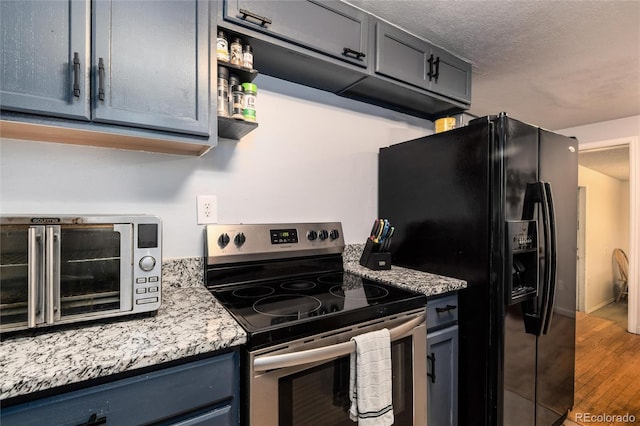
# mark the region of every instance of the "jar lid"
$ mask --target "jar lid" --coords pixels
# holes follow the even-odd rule
[[[239,38],[234,38],[233,40],[233,44],[234,43],[242,44],[242,40]]]
[[[248,53],[252,52],[252,47],[249,45],[247,44],[243,46],[243,51]]]
[[[257,94],[257,88],[256,84],[252,83],[242,83],[242,85],[245,91],[248,92],[256,92]]]
[[[229,75],[229,71],[226,67],[218,65],[217,70],[218,76],[219,78],[228,79]]]
[[[233,85],[232,88],[232,92],[244,92],[243,86],[238,84],[239,85]]]
[[[225,38],[226,40],[226,35],[223,31],[219,30],[218,33],[218,37],[223,38]]]

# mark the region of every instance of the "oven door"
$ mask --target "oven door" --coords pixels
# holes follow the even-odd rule
[[[355,424],[349,418],[349,357],[355,346],[350,337],[384,328],[389,328],[392,340],[393,402],[395,425],[426,425],[426,332],[424,310],[417,311],[376,320],[324,334],[249,353],[250,371],[248,397],[248,416],[251,425],[272,426],[298,426],[311,425],[334,426]]]

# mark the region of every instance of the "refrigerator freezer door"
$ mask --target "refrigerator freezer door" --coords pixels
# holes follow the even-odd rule
[[[576,140],[540,129],[540,179],[550,184],[553,192],[557,241],[557,266],[555,292],[552,299],[554,303],[550,306],[553,316],[546,334],[542,334],[538,339],[537,388],[537,425],[552,424],[566,414],[572,408],[574,400],[575,336],[577,228],[578,144]]]

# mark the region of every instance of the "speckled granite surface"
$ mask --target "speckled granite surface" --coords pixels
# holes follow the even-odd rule
[[[153,365],[243,344],[247,341],[245,332],[203,286],[202,269],[202,259],[179,259],[174,261],[164,261],[163,270],[162,305],[156,316],[91,324],[53,331],[25,334],[9,337],[0,343],[0,372],[1,400],[37,391]]]
[[[114,320],[40,332],[26,333],[9,337],[0,343],[0,399],[4,399],[175,360],[240,345],[246,343],[246,333],[203,285],[203,258],[189,258],[168,260],[163,263],[162,306],[154,317]],[[364,277],[420,292],[432,296],[465,288],[467,282],[393,266],[390,271],[372,271],[357,264],[365,244],[353,244],[346,247],[344,252],[345,270]]]
[[[442,294],[463,289],[467,287],[466,281],[394,266],[389,270],[377,271],[371,270],[360,265],[359,260],[365,244],[346,245],[343,255],[345,271],[373,280],[382,282],[422,293],[431,297]]]

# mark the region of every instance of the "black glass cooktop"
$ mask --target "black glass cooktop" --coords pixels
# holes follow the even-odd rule
[[[300,276],[294,278],[263,281],[211,290],[213,294],[248,332],[248,347],[253,348],[265,346],[327,331],[425,306],[426,296],[397,287],[368,280],[346,272],[329,273]]]

